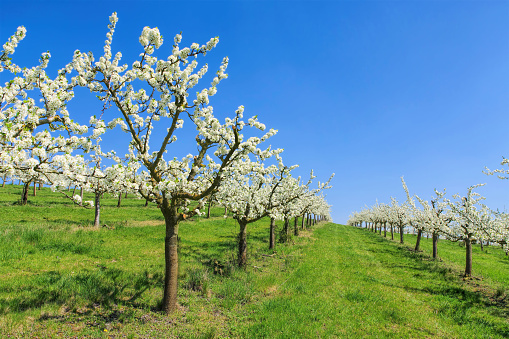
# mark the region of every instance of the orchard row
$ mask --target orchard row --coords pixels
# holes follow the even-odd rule
[[[177,305],[178,231],[180,222],[201,213],[206,201],[213,199],[232,212],[239,225],[238,265],[246,266],[247,225],[264,217],[283,220],[306,215],[329,219],[329,206],[320,192],[330,187],[329,180],[312,188],[313,171],[308,181],[293,177],[290,172],[297,166],[285,166],[281,154],[283,149],[262,148],[262,143],[275,134],[276,130],[265,131],[265,126],[254,117],[244,121],[244,107],[240,106],[231,117],[217,118],[208,99],[216,94],[219,83],[227,77],[228,58],[224,58],[210,85],[190,97],[191,91],[207,73],[207,64],[198,69],[198,57],[204,56],[216,46],[219,40],[216,36],[203,44],[192,43],[189,47],[181,47],[182,34],[175,35],[170,55],[155,56],[165,40],[158,29],[145,27],[139,38],[141,49],[138,59],[129,65],[121,63],[122,52],[112,53],[113,36],[118,19],[115,12],[110,18],[102,55],[97,60],[91,52],[75,51],[71,62],[59,70],[53,79],[46,72],[50,57],[50,52],[42,54],[39,66],[21,69],[10,57],[26,34],[25,27],[19,27],[0,52],[0,71],[11,73],[11,79],[0,88],[0,173],[4,178],[19,179],[25,183],[25,194],[30,182],[40,182],[67,195],[65,188],[72,185],[95,194],[95,201],[84,202],[80,195],[68,195],[77,205],[95,206],[97,224],[101,196],[105,193],[131,193],[157,205],[164,217],[166,226],[165,249],[165,279],[162,308],[167,312],[175,311]],[[103,109],[80,123],[83,117],[69,112],[67,108],[77,88],[87,88],[102,104]],[[170,145],[177,143],[177,131],[184,127],[184,123],[189,124],[189,133],[197,132],[190,140],[192,153],[180,159],[167,153]],[[113,130],[121,130],[126,136],[117,139],[116,149],[107,150],[101,142],[103,136]],[[244,135],[246,130],[252,131],[251,138]]]
[[[394,227],[399,228],[400,244],[404,241],[403,236],[405,227],[414,228],[417,232],[415,251],[419,250],[422,233],[432,234],[433,251],[433,258],[437,258],[438,250],[438,238],[444,238],[451,241],[464,243],[466,252],[465,276],[470,276],[472,272],[472,243],[486,244],[494,243],[503,247],[509,254],[509,214],[492,210],[482,202],[485,198],[473,190],[484,185],[476,185],[468,188],[466,196],[453,195],[451,200],[446,197],[446,192],[435,190],[435,195],[429,202],[415,195],[411,196],[405,182],[402,177],[403,187],[407,195],[407,200],[402,205],[395,199],[391,197],[391,204],[378,204],[354,213],[350,217],[348,224],[353,226],[362,227],[363,223],[367,227],[381,234],[383,227],[385,236],[389,225],[392,236]]]

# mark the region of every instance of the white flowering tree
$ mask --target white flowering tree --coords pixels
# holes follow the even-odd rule
[[[408,224],[409,220],[409,210],[407,204],[399,204],[396,198],[391,197],[391,203],[389,213],[391,222],[399,228],[400,238],[400,243],[403,244],[404,242],[404,227]]]
[[[16,177],[24,181],[24,192],[22,203],[26,203],[26,196],[28,185],[32,182],[43,182],[50,185],[54,189],[63,186],[66,174],[82,172],[85,168],[84,158],[75,151],[88,152],[91,147],[90,138],[81,136],[88,131],[88,127],[77,123],[70,118],[67,109],[67,104],[74,96],[73,89],[78,85],[67,80],[66,73],[72,69],[71,64],[58,71],[58,75],[52,80],[45,71],[50,59],[50,52],[43,53],[39,65],[31,68],[23,68],[12,62],[11,56],[18,44],[26,35],[25,27],[19,27],[16,33],[3,45],[3,49],[0,53],[0,72],[10,73],[10,80],[0,87],[0,172],[1,176]],[[40,96],[38,102],[33,98]]]
[[[438,256],[438,240],[440,235],[448,233],[449,229],[449,226],[455,219],[454,215],[448,206],[448,202],[444,199],[446,191],[439,191],[435,189],[435,195],[431,201],[429,202],[416,196],[422,207],[419,219],[423,225],[424,223],[425,231],[432,234],[432,257],[436,259]]]
[[[402,176],[401,178],[402,184],[404,189],[407,196],[406,204],[408,208],[408,222],[410,226],[417,230],[417,235],[416,244],[414,248],[416,252],[420,250],[420,243],[423,232],[428,232],[431,228],[433,224],[434,219],[433,218],[437,213],[430,206],[428,202],[421,199],[417,196],[415,196],[420,203],[423,207],[423,210],[417,207],[413,198],[410,194],[407,186]],[[440,215],[441,212],[437,214]]]
[[[297,166],[286,167],[283,163],[282,158],[278,155],[282,150],[276,150],[277,164],[266,166],[263,162],[268,156],[259,157],[257,161],[252,161],[247,157],[237,163],[230,173],[227,180],[216,195],[221,204],[228,208],[239,225],[238,248],[238,267],[245,267],[247,263],[247,225],[257,221],[271,214],[272,218],[282,219],[281,210],[284,206],[297,199],[305,190],[298,183],[289,173]]]
[[[486,231],[487,239],[488,241],[492,241],[497,243],[503,248],[505,248],[506,255],[509,255],[509,214],[506,213],[494,212],[495,219],[493,221],[490,226]]]
[[[462,197],[457,194],[453,196],[454,201],[445,199],[454,216],[454,221],[450,223],[448,228],[442,230],[443,234],[451,241],[464,241],[466,252],[466,262],[464,275],[467,277],[472,275],[472,243],[481,238],[484,233],[493,225],[493,216],[491,211],[484,205],[479,203],[486,198],[477,193],[473,190],[485,184],[480,184],[469,187],[466,196]]]
[[[179,222],[200,212],[204,199],[216,190],[225,178],[225,174],[237,160],[249,153],[257,150],[257,145],[275,133],[272,129],[261,137],[244,138],[242,130],[247,125],[263,130],[265,126],[252,117],[247,124],[243,120],[243,107],[239,107],[232,118],[225,118],[223,123],[213,115],[213,107],[209,105],[209,97],[215,95],[219,82],[227,77],[226,70],[228,58],[224,59],[210,87],[202,89],[193,99],[189,98],[191,91],[207,71],[207,64],[197,71],[198,62],[196,58],[209,52],[219,42],[217,37],[202,45],[193,42],[190,47],[180,48],[181,34],[176,34],[171,54],[160,59],[153,54],[163,43],[163,38],[157,28],[145,27],[139,39],[142,49],[139,59],[129,66],[120,64],[122,55],[119,51],[113,57],[111,49],[117,18],[115,12],[111,17],[103,55],[96,62],[92,53],[75,52],[72,64],[77,73],[72,80],[88,88],[102,100],[105,106],[112,105],[119,114],[104,122],[104,127],[95,127],[94,134],[104,133],[106,129],[118,126],[127,134],[126,148],[128,148],[125,161],[119,161],[116,165],[119,170],[128,166],[129,170],[122,171],[131,173],[133,169],[136,174],[129,183],[129,189],[135,190],[144,198],[157,204],[165,219],[166,229],[165,246],[165,275],[162,307],[165,312],[173,312],[177,308],[178,238]],[[191,153],[181,159],[165,155],[171,145],[177,142],[176,132],[184,126],[185,119],[196,132]],[[189,209],[190,201],[198,201],[198,208]],[[158,138],[151,137],[157,134],[163,134]],[[107,110],[103,116],[109,116]]]
[[[298,217],[302,216],[301,224],[303,229],[305,220],[305,213],[309,215],[313,214],[317,216],[330,217],[329,212],[329,206],[326,202],[324,197],[318,194],[324,190],[333,187],[329,184],[334,176],[334,174],[324,183],[318,183],[317,188],[311,190],[310,186],[312,182],[316,177],[311,170],[309,179],[306,184],[300,184],[300,178],[286,181],[285,183],[288,187],[283,190],[288,193],[294,191],[299,190],[298,198],[288,203],[284,204],[279,208],[274,211],[273,215],[279,215],[284,221],[284,225],[281,234],[280,240],[284,242],[288,240],[290,236],[289,222],[291,218],[295,218],[294,223],[294,235],[298,237]],[[274,232],[272,227],[271,230],[271,243],[273,242]]]

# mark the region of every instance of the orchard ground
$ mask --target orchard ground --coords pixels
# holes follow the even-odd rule
[[[498,247],[487,247],[484,252],[474,246],[474,278],[463,280],[464,248],[444,240],[439,241],[439,262],[429,258],[431,240],[423,239],[423,252],[415,253],[408,248],[414,244],[415,236],[405,234],[405,246],[365,230],[329,223],[321,223],[293,238],[289,244],[277,244],[275,251],[268,251],[269,221],[264,219],[248,227],[249,264],[245,271],[235,267],[237,224],[231,217],[224,220],[222,207],[212,208],[212,218],[196,217],[181,224],[180,243],[179,311],[168,317],[157,310],[162,297],[164,264],[164,219],[155,205],[144,206],[144,201],[130,196],[122,200],[122,207],[117,208],[117,197],[103,198],[101,228],[91,227],[94,211],[72,206],[67,200],[45,188],[30,197],[28,206],[18,206],[21,186],[7,184],[0,192],[0,336],[52,338],[64,337],[117,338],[122,337],[139,338],[226,338],[387,337],[501,338],[509,336],[509,259]]]

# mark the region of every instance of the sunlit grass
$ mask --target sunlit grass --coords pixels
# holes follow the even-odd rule
[[[121,208],[116,207],[117,197],[103,198],[102,224],[109,227],[92,228],[93,211],[75,207],[56,193],[44,189],[35,197],[30,196],[28,207],[14,204],[21,191],[20,186],[10,186],[0,190],[0,338],[10,334],[28,338],[81,337],[98,338],[102,337],[199,338],[250,337],[254,338],[387,337],[501,338],[509,335],[507,284],[509,260],[491,246],[486,254],[474,250],[474,279],[465,281],[460,277],[464,261],[464,248],[441,241],[438,250],[443,261],[433,261],[428,257],[429,241],[423,240],[424,253],[415,253],[407,248],[364,230],[332,224],[321,225],[286,244],[277,244],[276,252],[268,250],[269,220],[262,220],[248,226],[248,268],[239,270],[235,264],[238,226],[232,218],[223,219],[223,208],[213,208],[212,218],[198,217],[180,225],[179,310],[169,317],[157,310],[162,297],[164,221],[157,208],[133,197],[123,199]],[[408,235],[405,241],[410,244],[416,240]]]

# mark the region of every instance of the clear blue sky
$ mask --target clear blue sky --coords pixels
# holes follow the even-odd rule
[[[51,51],[50,74],[70,61],[75,50],[102,52],[109,15],[116,10],[119,18],[113,44],[113,53],[122,50],[125,62],[130,64],[141,51],[138,38],[144,26],[158,27],[165,39],[160,56],[170,49],[175,33],[183,31],[183,46],[194,42],[203,43],[218,35],[220,40],[218,47],[199,61],[209,63],[209,73],[215,73],[223,56],[230,56],[229,79],[222,82],[211,102],[218,116],[232,115],[237,106],[245,105],[245,116],[258,115],[259,120],[280,133],[269,141],[275,147],[285,147],[283,155],[287,164],[301,164],[296,173],[305,176],[312,167],[320,180],[325,180],[334,171],[333,188],[326,193],[334,221],[344,223],[351,212],[378,202],[389,202],[392,195],[403,201],[405,197],[399,178],[403,175],[411,191],[429,199],[435,189],[447,188],[449,193],[465,193],[468,186],[479,183],[488,183],[478,191],[486,197],[491,208],[509,209],[509,181],[483,175],[484,166],[498,168],[503,156],[509,157],[509,1],[172,1],[0,1],[0,37],[3,43],[22,24],[28,29],[27,36],[14,55],[14,61],[23,66],[35,66],[41,52]],[[72,113],[84,118],[94,114],[97,107],[81,98],[79,93],[70,106]],[[208,86],[210,81],[206,79],[197,89]]]

